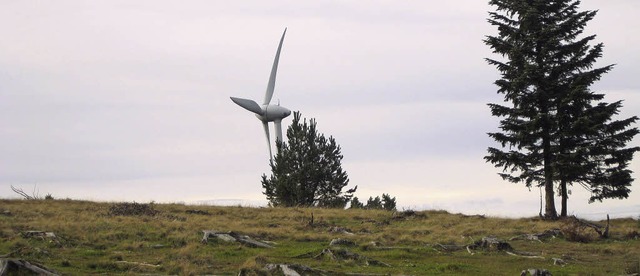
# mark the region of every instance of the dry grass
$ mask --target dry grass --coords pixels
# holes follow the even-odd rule
[[[490,235],[505,240],[519,235],[566,227],[563,221],[548,222],[533,218],[517,219],[489,218],[448,213],[444,211],[429,211],[401,214],[378,210],[347,210],[292,208],[259,208],[196,206],[173,204],[156,204],[147,206],[158,212],[154,215],[122,216],[109,213],[115,203],[101,203],[66,200],[0,200],[0,254],[43,264],[64,274],[178,274],[182,275],[217,274],[237,274],[241,268],[258,270],[267,263],[297,263],[333,272],[399,274],[418,275],[445,274],[516,275],[525,268],[546,268],[556,275],[600,275],[633,273],[639,269],[640,243],[637,238],[640,225],[635,219],[619,219],[611,221],[611,238],[604,241],[592,236],[588,243],[573,242],[561,237],[542,242],[523,240],[508,241],[516,250],[534,252],[545,259],[534,259],[512,256],[502,252],[478,251],[471,255],[465,250],[450,252],[439,250],[438,244],[469,244]],[[351,240],[358,245],[347,249],[371,260],[381,261],[391,266],[363,265],[362,261],[319,259],[309,258],[329,247],[329,241],[337,237]],[[206,244],[201,243],[202,230],[233,231],[248,235],[256,239],[275,242],[274,249],[251,248],[234,243],[211,241]],[[23,232],[32,230],[54,232],[57,239],[24,237]],[[568,263],[564,266],[555,266],[551,258],[561,258]],[[336,226],[354,235],[332,231]]]

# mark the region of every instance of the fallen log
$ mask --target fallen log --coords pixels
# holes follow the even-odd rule
[[[22,236],[25,238],[30,238],[35,237],[43,239],[48,238],[52,239],[56,239],[57,237],[54,232],[36,231],[26,231],[22,233]]]
[[[461,250],[468,247],[470,246],[461,245],[457,245],[453,244],[454,245],[445,244],[441,244],[437,243],[434,245],[441,249],[448,252],[452,251],[456,251]],[[437,248],[433,248],[436,249],[437,251]]]
[[[213,230],[203,230],[203,237],[201,242],[206,244],[210,238],[216,238],[228,242],[237,242],[250,247],[269,248],[273,248],[273,246],[268,244],[265,242],[258,241],[246,235],[242,235],[232,231],[228,232],[220,232]]]
[[[535,254],[531,252],[519,251],[506,251],[504,252],[510,255],[520,257],[534,259],[544,259],[544,257],[536,255]]]
[[[563,267],[568,263],[562,259],[558,258],[552,258],[552,259],[554,263],[554,265],[564,266]]]
[[[496,237],[490,236],[486,237],[483,237],[482,240],[478,241],[473,244],[468,246],[472,249],[485,249],[497,251],[502,251],[513,250],[513,249],[510,244],[504,241],[500,240]]]
[[[582,220],[574,216],[570,217],[569,220],[574,223],[578,224],[584,227],[592,228],[599,236],[599,237],[604,239],[609,238],[610,217],[607,213],[607,221],[606,226],[604,226],[591,222],[584,220]]]
[[[31,230],[33,231],[26,231],[21,233],[24,238],[37,238],[43,240],[48,240],[60,246],[62,245],[62,244],[59,237],[53,232],[39,231],[35,231]]]
[[[389,264],[349,251],[345,249],[338,249],[324,248],[320,253],[316,254],[311,252],[296,256],[295,258],[312,258],[316,260],[324,260],[328,259],[332,261],[350,261],[358,263],[367,266],[373,266],[392,267]]]
[[[356,235],[350,231],[348,228],[336,226],[333,226],[328,229],[328,232],[333,233],[338,233],[350,235]]]
[[[446,251],[450,252],[459,250],[466,249],[469,254],[475,255],[474,250],[503,251],[509,255],[527,258],[536,258],[543,259],[545,257],[539,256],[534,253],[523,251],[518,251],[514,250],[512,246],[508,243],[497,238],[498,237],[488,236],[490,237],[485,237],[480,240],[467,245],[444,245],[436,243],[433,249],[437,250],[436,246],[437,247]]]
[[[29,262],[24,260],[12,259],[0,259],[0,275],[36,275],[53,276],[60,275],[56,272],[45,267],[37,264],[33,264]]]
[[[556,228],[552,229],[546,230],[541,233],[529,234],[524,234],[510,238],[509,240],[528,240],[537,241],[542,243],[544,239],[554,238],[560,236],[562,236],[562,231],[559,229],[554,229]]]
[[[265,248],[274,248],[274,247],[266,243],[258,241],[253,239],[248,236],[242,236],[236,238],[238,241],[239,242],[250,247]]]
[[[333,246],[355,246],[356,244],[356,243],[350,240],[338,238],[331,240],[330,244],[328,245]]]
[[[329,273],[325,271],[311,268],[307,266],[296,264],[268,264],[264,267],[269,273],[269,275],[280,275],[289,276],[310,275],[329,275]]]

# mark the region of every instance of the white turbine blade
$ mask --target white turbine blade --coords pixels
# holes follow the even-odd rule
[[[279,120],[275,120],[274,122],[276,134],[276,141],[278,141],[282,142],[282,130],[281,119],[277,119]]]
[[[231,97],[230,97],[233,102],[247,110],[262,116],[263,112],[261,108],[256,102],[252,100],[239,98]]]
[[[270,136],[269,131],[268,122],[263,121],[263,125],[265,132],[267,143],[268,148],[269,150],[269,154],[270,162],[272,162],[273,155],[272,154],[270,142]]]
[[[272,68],[264,100],[263,105],[265,105],[269,104],[272,98],[274,92],[276,76],[279,59],[281,49],[286,32],[287,29],[285,28],[278,47]]]

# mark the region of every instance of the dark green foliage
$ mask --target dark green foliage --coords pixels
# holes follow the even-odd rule
[[[396,210],[396,201],[395,197],[392,198],[391,196],[387,194],[383,194],[382,197],[383,209],[392,211]]]
[[[383,209],[383,206],[382,201],[379,196],[374,197],[376,198],[371,197],[369,198],[365,207],[367,209]]]
[[[601,102],[605,95],[592,92],[589,87],[611,69],[613,65],[593,69],[594,62],[602,56],[603,44],[589,45],[596,35],[580,37],[587,23],[596,15],[596,11],[577,11],[580,1],[574,0],[545,1],[491,0],[490,4],[496,7],[496,12],[490,12],[489,23],[497,27],[498,36],[487,36],[484,42],[492,48],[493,52],[502,56],[506,61],[487,59],[490,64],[496,66],[502,77],[495,82],[508,105],[489,104],[493,116],[501,117],[500,126],[501,132],[488,133],[503,149],[490,147],[485,160],[503,169],[502,178],[515,183],[523,183],[528,187],[545,186],[545,217],[555,218],[554,189],[556,184],[563,199],[561,215],[566,216],[567,185],[578,183],[592,192],[590,202],[607,198],[627,198],[632,180],[628,165],[638,148],[624,148],[638,132],[637,128],[628,128],[638,119],[634,117],[617,121],[612,119],[622,106],[620,101],[612,103]]]
[[[362,209],[364,208],[364,204],[359,201],[358,197],[353,197],[350,203],[350,208],[353,209]]]
[[[382,197],[378,196],[374,198],[370,196],[365,206],[358,200],[356,196],[351,202],[351,208],[370,209],[382,209],[392,211],[396,211],[396,198],[391,196],[387,194],[383,194]]]
[[[317,132],[315,119],[311,119],[308,123],[306,119],[302,120],[299,112],[295,112],[293,121],[287,130],[287,143],[277,142],[278,151],[271,166],[272,174],[268,179],[266,175],[262,175],[262,185],[264,193],[272,206],[290,207],[295,206],[312,206],[334,208],[344,208],[351,199],[358,186],[343,193],[342,189],[348,185],[349,180],[346,172],[342,170],[341,165],[342,155],[339,146],[333,137],[326,138],[323,134]]]

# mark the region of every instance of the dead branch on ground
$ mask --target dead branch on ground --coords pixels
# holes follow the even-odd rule
[[[17,188],[12,185],[11,184],[11,189],[16,193],[21,196],[25,199],[30,200],[36,200],[41,199],[38,192],[37,191],[37,186],[34,185],[34,189],[31,195],[30,195],[22,190],[24,189]]]

